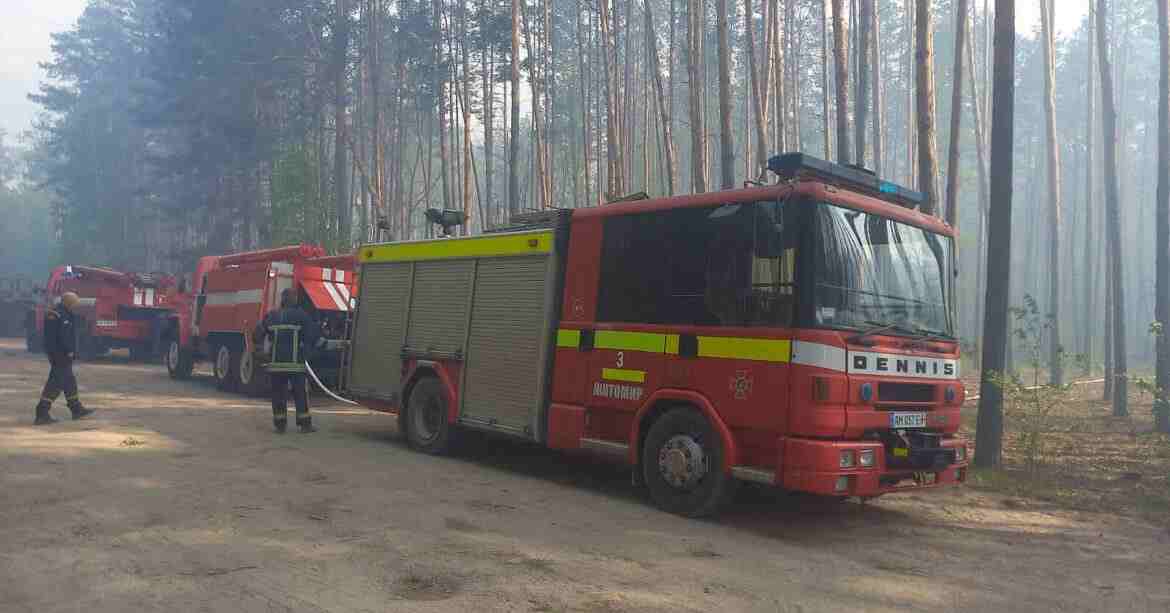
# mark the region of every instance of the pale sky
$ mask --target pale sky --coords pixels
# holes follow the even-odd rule
[[[50,33],[71,28],[88,0],[0,0],[0,75],[0,128],[7,132],[11,140],[29,128],[38,108],[26,98],[27,94],[34,91],[44,75],[37,63],[50,58]],[[1065,35],[1077,27],[1087,10],[1087,0],[1055,0],[1058,35]],[[1017,4],[1017,29],[1022,32],[1031,32],[1039,22],[1039,0],[1019,0]]]
[[[71,28],[85,6],[87,0],[0,0],[0,62],[0,128],[7,132],[9,139],[15,139],[19,133],[29,129],[38,107],[27,99],[27,94],[34,91],[44,75],[37,63],[50,58],[50,33]]]

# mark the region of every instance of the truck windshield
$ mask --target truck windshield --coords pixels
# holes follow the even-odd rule
[[[948,302],[952,251],[951,239],[916,227],[864,212],[823,203],[816,207],[816,243],[813,254],[815,319],[818,325],[856,329],[886,328],[894,333],[953,337],[953,324]]]

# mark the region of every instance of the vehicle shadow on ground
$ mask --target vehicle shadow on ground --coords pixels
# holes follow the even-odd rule
[[[459,446],[449,457],[456,461],[590,491],[611,498],[652,507],[652,503],[642,487],[633,484],[631,468],[595,456],[567,453],[504,437],[478,432],[462,432],[459,441]],[[745,483],[733,500],[716,519],[708,520],[728,527],[752,531],[766,537],[793,540],[812,530],[840,529],[845,521],[863,516],[869,522],[908,522],[907,515],[899,510],[845,500],[806,495]],[[373,443],[392,445],[408,451],[408,445],[395,426],[396,420],[390,418],[386,428],[377,430],[351,429],[348,433]]]

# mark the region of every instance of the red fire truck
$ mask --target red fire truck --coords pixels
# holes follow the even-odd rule
[[[75,292],[82,300],[78,310],[77,343],[79,358],[87,359],[102,355],[114,348],[129,348],[131,359],[149,359],[158,353],[162,323],[171,311],[170,297],[176,284],[174,276],[163,274],[125,273],[106,268],[66,265],[52,270],[44,291],[44,300],[36,306],[27,340],[29,351],[39,351],[43,335],[45,311],[66,292]]]
[[[428,453],[446,453],[463,429],[489,430],[561,449],[603,454],[629,464],[660,507],[689,516],[711,515],[743,480],[822,495],[868,497],[964,482],[968,465],[966,442],[957,435],[963,399],[951,288],[955,276],[954,231],[942,221],[914,210],[923,197],[865,172],[794,153],[771,159],[776,185],[522,215],[504,232],[474,237],[367,245],[359,249],[361,292],[348,359],[347,393],[367,406],[397,414],[401,430],[413,447]]]
[[[325,351],[314,360],[314,369],[325,380],[336,381],[341,355],[340,340],[344,339],[354,286],[353,256],[326,256],[321,246],[299,245],[220,256],[207,256],[199,260],[193,277],[185,282],[175,298],[176,308],[163,334],[167,344],[166,365],[172,378],[188,378],[198,360],[211,360],[216,383],[221,389],[261,395],[267,388],[267,378],[261,369],[266,348],[253,346],[252,331],[267,312],[278,307],[283,289],[296,289],[302,306],[320,323],[324,337],[332,341]]]

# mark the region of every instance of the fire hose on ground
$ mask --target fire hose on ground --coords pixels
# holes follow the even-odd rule
[[[354,405],[358,405],[358,403],[344,398],[335,393],[324,385],[313,369],[310,363],[305,361],[306,370],[311,378],[323,392],[332,398],[343,403]]]

